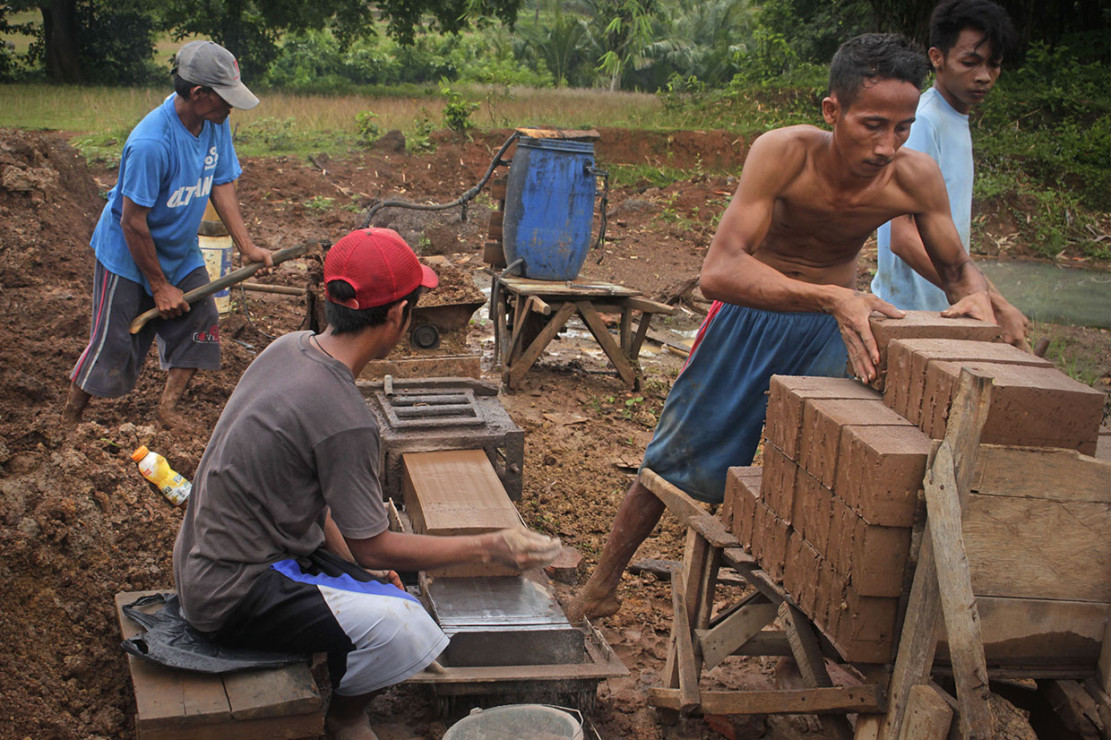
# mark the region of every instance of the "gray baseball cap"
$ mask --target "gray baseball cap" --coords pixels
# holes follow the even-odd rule
[[[200,40],[187,43],[176,54],[174,69],[181,78],[193,84],[212,88],[232,107],[245,110],[253,108],[259,103],[259,99],[242,83],[238,64],[233,54],[215,42]]]

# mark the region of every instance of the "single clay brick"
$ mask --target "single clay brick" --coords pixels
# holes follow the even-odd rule
[[[770,538],[770,528],[769,519],[771,515],[769,510],[754,498],[751,503],[752,509],[752,526],[750,536],[751,543],[749,550],[758,563],[762,563],[764,558],[764,552],[766,545]]]
[[[731,521],[731,530],[745,548],[751,552],[755,512],[757,497],[761,486],[762,468],[758,466],[728,468],[727,472],[726,495],[725,502],[732,502],[733,510]]]
[[[776,582],[782,581],[790,529],[787,524],[780,519],[763,503],[757,501],[753,537],[753,554],[764,571]]]
[[[803,601],[798,603],[799,606],[807,616],[813,617],[816,612],[819,596],[818,585],[820,581],[822,559],[818,552],[808,543],[804,540],[801,544],[800,557],[803,570],[803,576],[806,584],[803,590]]]
[[[816,520],[820,503],[820,483],[817,479],[800,469],[796,479],[796,483],[792,521],[792,527],[804,538],[808,539],[812,537],[817,525]]]
[[[845,600],[847,588],[847,581],[836,571],[828,560],[823,559],[821,563],[818,586],[818,594],[812,619],[827,638],[832,640],[840,627],[842,613],[847,607]]]
[[[852,564],[848,574],[851,587],[861,596],[898,597],[902,592],[911,539],[910,528],[882,527],[868,525],[858,519],[851,556]]]
[[[930,438],[917,428],[907,425],[895,426],[843,426],[834,492],[870,524],[901,527],[911,527],[914,522],[917,493],[921,488],[931,444]]]
[[[765,446],[764,450],[761,500],[778,516],[790,525],[796,477],[799,471],[797,464],[788,458],[779,450],[773,446]]]
[[[846,593],[845,604],[837,631],[830,639],[847,662],[884,663],[889,661],[893,652],[898,600],[894,598],[881,598],[860,596],[850,589]]]
[[[927,364],[932,361],[988,362],[992,363],[1052,367],[1050,362],[1005,343],[931,338],[919,339],[901,339],[892,341],[888,348],[888,377],[884,397],[885,403],[912,423],[918,424],[921,417]]]
[[[993,324],[969,318],[942,318],[939,312],[917,311],[907,311],[904,318],[898,319],[883,317],[874,317],[870,319],[871,329],[879,350],[880,360],[876,379],[873,386],[883,391],[887,372],[888,345],[893,341],[899,339],[924,338],[935,338],[956,340],[999,341],[1002,336],[999,327]]]
[[[856,528],[861,522],[860,517],[841,499],[835,495],[833,501],[829,539],[825,556],[833,568],[843,580],[847,580],[852,567],[853,543],[856,536]]]
[[[775,375],[771,377],[766,432],[767,439],[789,458],[795,461],[799,460],[799,443],[803,420],[803,403],[806,398],[824,398],[847,399],[853,398],[876,399],[881,398],[874,390],[853,379],[804,376],[789,376]]]
[[[992,380],[991,402],[981,439],[982,443],[1075,449],[1083,454],[1094,455],[1105,401],[1105,394],[1073,379],[1054,368],[982,363],[968,363],[933,361],[927,365],[927,389],[934,394],[923,408],[931,411],[929,418],[924,415],[922,429],[933,438],[943,438],[950,404],[955,393],[962,367],[968,367],[990,376]]]
[[[806,580],[806,569],[803,564],[802,552],[805,542],[798,531],[790,531],[788,539],[788,545],[783,577],[783,588],[792,597],[794,601],[804,612],[808,611],[803,607],[803,603],[806,599],[806,592],[813,587]]]
[[[886,406],[879,400],[855,399],[806,399],[803,413],[803,432],[799,465],[830,489],[835,486],[842,427],[847,425],[888,426],[910,425],[907,421]]]

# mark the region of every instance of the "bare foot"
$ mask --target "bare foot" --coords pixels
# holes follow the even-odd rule
[[[599,618],[613,615],[620,609],[621,603],[615,592],[611,592],[595,595],[591,591],[588,584],[567,606],[565,613],[570,623],[575,624],[582,622],[584,618]]]
[[[190,430],[193,426],[184,416],[173,408],[168,408],[160,404],[156,412],[156,415],[159,421],[166,429],[173,430]]]
[[[364,714],[351,723],[341,723],[330,715],[326,716],[325,721],[327,736],[333,740],[378,740],[378,737],[371,728],[369,718]]]
[[[90,395],[79,388],[75,384],[71,384],[67,399],[61,415],[62,423],[68,426],[75,426],[81,421],[84,411],[90,400]]]

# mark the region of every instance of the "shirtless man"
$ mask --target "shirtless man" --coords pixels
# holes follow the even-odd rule
[[[896,216],[912,214],[951,306],[942,315],[994,320],[985,280],[964,251],[950,214],[944,183],[936,162],[921,153],[899,149],[908,137],[926,70],[925,57],[898,35],[866,34],[843,44],[831,64],[829,94],[822,102],[822,116],[832,131],[801,125],[770,131],[753,142],[734,197],[722,217],[702,267],[699,285],[714,303],[699,332],[688,361],[669,394],[642,464],[699,501],[722,502],[727,467],[750,465],[760,439],[770,378],[774,374],[844,376],[847,358],[856,376],[871,381],[880,356],[868,322],[873,311],[897,318],[904,314],[883,300],[854,290],[857,252],[878,226]],[[569,618],[608,616],[619,609],[616,591],[624,568],[661,518],[665,505],[638,481],[630,487],[620,507],[597,569],[567,611]]]

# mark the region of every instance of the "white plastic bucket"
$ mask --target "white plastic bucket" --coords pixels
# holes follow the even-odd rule
[[[198,235],[198,244],[203,255],[210,282],[227,275],[231,270],[233,242],[231,236],[212,236]],[[220,315],[226,314],[231,310],[230,288],[226,288],[214,294],[217,309]]]
[[[516,704],[483,709],[478,708],[449,728],[443,736],[443,740],[583,740],[581,714],[577,717],[569,712],[575,711],[541,704]]]

